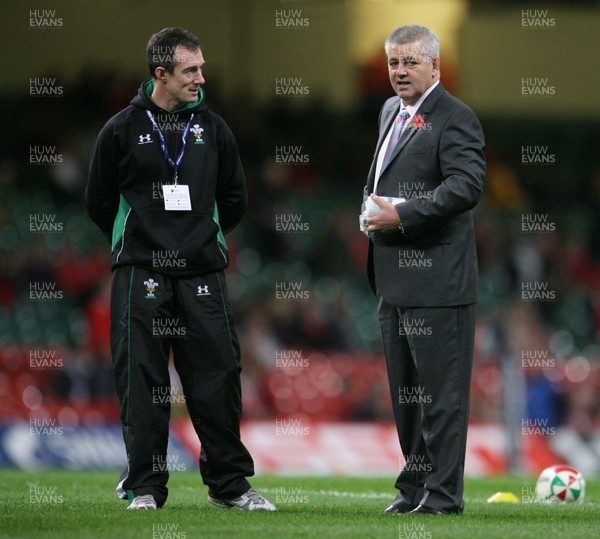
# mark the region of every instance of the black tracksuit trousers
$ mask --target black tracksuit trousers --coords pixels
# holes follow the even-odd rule
[[[223,272],[181,278],[168,276],[135,266],[116,267],[113,272],[111,314],[111,342],[116,388],[120,403],[120,414],[129,464],[116,490],[121,498],[150,494],[155,497],[158,507],[162,507],[167,499],[168,465],[167,452],[169,429],[170,406],[174,398],[185,401],[192,423],[201,443],[200,472],[204,482],[214,496],[227,499],[235,498],[251,488],[246,478],[254,473],[252,457],[240,440],[241,394],[239,345],[227,296]],[[183,395],[172,394],[169,376],[169,357],[172,348],[174,364],[182,383]]]

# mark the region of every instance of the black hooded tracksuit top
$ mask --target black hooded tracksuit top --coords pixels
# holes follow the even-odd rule
[[[130,105],[110,119],[99,133],[91,163],[85,203],[92,219],[112,243],[112,266],[137,265],[168,275],[179,276],[199,275],[221,270],[228,266],[229,259],[223,235],[238,224],[246,208],[247,202],[245,179],[234,136],[223,119],[207,108],[201,88],[197,101],[169,113],[156,105],[150,98],[155,82],[150,80],[143,83]],[[162,133],[171,159],[175,161],[183,148],[182,136],[189,121],[184,154],[178,172],[178,184],[190,186],[191,211],[166,211],[164,205],[162,185],[174,183],[174,171],[161,148],[160,137],[147,112],[151,112],[158,127]]]

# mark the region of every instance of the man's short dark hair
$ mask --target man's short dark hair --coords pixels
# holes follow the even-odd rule
[[[200,48],[198,38],[193,34],[187,30],[177,27],[169,27],[161,30],[151,36],[146,49],[148,67],[152,78],[156,78],[155,71],[157,67],[164,67],[168,73],[172,73],[178,62],[175,51],[178,46],[182,47],[193,52]]]

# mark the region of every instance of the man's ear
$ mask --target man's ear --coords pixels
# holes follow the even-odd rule
[[[158,81],[166,82],[166,78],[168,73],[166,69],[160,66],[156,68],[154,73],[157,80]]]
[[[434,78],[439,75],[440,69],[440,59],[441,58],[437,57],[432,59],[432,69],[433,73],[432,73]]]

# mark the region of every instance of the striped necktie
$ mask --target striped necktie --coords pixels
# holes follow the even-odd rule
[[[401,134],[407,119],[409,118],[409,114],[406,109],[402,109],[398,115],[395,121],[382,164],[382,169],[385,167],[399,138]]]

